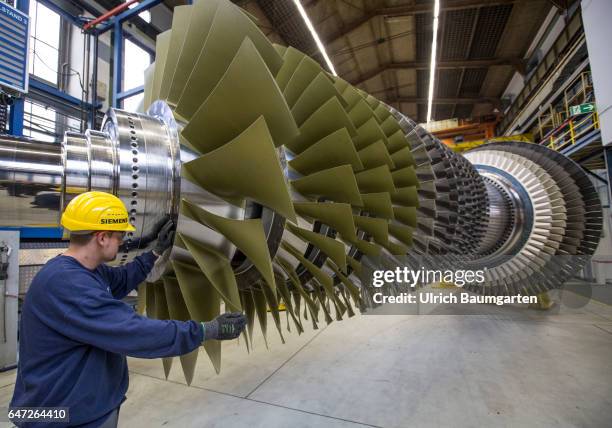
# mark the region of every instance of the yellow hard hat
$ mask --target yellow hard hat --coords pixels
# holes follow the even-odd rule
[[[91,191],[79,195],[72,200],[66,208],[61,218],[61,225],[70,231],[87,231],[92,230],[115,231],[135,231],[136,229],[130,224],[127,210],[121,200],[117,197],[108,193],[95,191]]]

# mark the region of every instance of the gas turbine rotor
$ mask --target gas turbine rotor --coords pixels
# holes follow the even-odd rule
[[[245,343],[250,347],[256,317],[266,337],[268,307],[282,339],[279,305],[282,301],[299,333],[307,316],[314,325],[355,315],[353,306],[360,304],[362,257],[422,256],[445,261],[445,266],[467,264],[475,269],[488,267],[487,283],[469,289],[483,294],[536,293],[559,286],[585,263],[582,259],[560,262],[558,255],[588,256],[595,251],[601,231],[601,209],[598,196],[585,173],[570,160],[543,147],[518,143],[488,144],[461,157],[407,117],[345,81],[324,71],[318,63],[294,48],[271,45],[250,16],[228,0],[208,0],[174,8],[172,29],[157,36],[156,61],[145,73],[144,111],[137,113],[110,109],[101,132],[66,133],[61,153],[54,145],[8,138],[0,140],[1,177],[12,198],[24,186],[57,196],[55,205],[37,211],[27,224],[54,223],[72,196],[93,189],[117,194],[128,208],[136,232],[127,237],[118,264],[152,248],[158,227],[168,215],[178,223],[175,245],[158,265],[155,275],[139,288],[139,308],[152,318],[207,321],[217,316],[222,308],[245,312],[249,321]],[[203,345],[216,370],[220,370],[221,342],[211,341]],[[198,351],[180,358],[187,381],[191,382]],[[23,225],[25,217],[16,211],[3,219],[6,225]],[[173,359],[164,359],[167,374]]]

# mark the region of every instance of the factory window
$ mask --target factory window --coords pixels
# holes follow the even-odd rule
[[[129,90],[135,88],[144,84],[144,72],[151,62],[151,55],[147,52],[129,40],[125,40],[124,51],[124,69],[123,90]],[[123,106],[126,110],[135,111],[143,98],[142,93],[123,100]]]
[[[30,6],[31,28],[30,33],[29,72],[34,75],[55,85],[58,84],[60,31],[60,16],[36,1],[31,1]]]
[[[24,136],[28,136],[38,140],[52,142],[57,140],[56,131],[56,110],[29,101],[25,101],[24,106],[24,128],[23,132]]]

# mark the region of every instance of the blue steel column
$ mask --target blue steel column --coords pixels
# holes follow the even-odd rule
[[[112,107],[119,108],[120,101],[118,96],[122,91],[122,79],[123,57],[123,35],[122,22],[118,19],[114,21],[113,44],[113,82],[111,103],[112,101]]]

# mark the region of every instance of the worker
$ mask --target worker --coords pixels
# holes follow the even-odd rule
[[[237,338],[245,328],[246,320],[242,313],[227,313],[207,322],[148,319],[120,300],[144,281],[158,257],[172,246],[175,226],[170,220],[160,230],[153,250],[145,253],[123,266],[110,267],[103,264],[115,259],[126,232],[134,231],[123,203],[113,195],[101,192],[88,192],[77,196],[68,204],[60,223],[71,232],[68,250],[47,262],[33,279],[25,298],[21,314],[18,370],[11,407],[68,407],[69,425],[58,423],[51,426],[113,427],[117,425],[119,409],[128,388],[128,373],[126,356],[145,358],[171,357],[191,352],[208,339],[224,340]],[[29,427],[48,426],[40,423],[18,422],[18,426]]]

